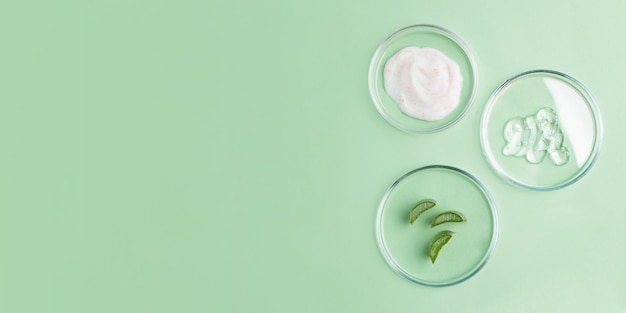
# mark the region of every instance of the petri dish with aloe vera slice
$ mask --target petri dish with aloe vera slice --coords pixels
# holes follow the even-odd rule
[[[430,165],[413,170],[399,177],[386,191],[379,205],[376,222],[376,232],[380,250],[384,258],[393,271],[402,277],[416,284],[433,287],[449,286],[460,283],[472,277],[482,269],[494,251],[498,234],[498,220],[495,205],[490,195],[480,181],[465,171],[454,167],[442,165]],[[457,211],[462,213],[465,218],[464,222],[446,223],[432,226],[433,218],[446,211]],[[410,224],[409,217],[412,207],[426,199],[432,199],[437,204],[422,213]],[[431,249],[433,241],[442,233],[451,232],[452,236],[439,251],[435,261],[431,260]]]

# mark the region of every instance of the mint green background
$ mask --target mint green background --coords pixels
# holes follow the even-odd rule
[[[327,1],[190,1],[107,1],[2,1],[0,16],[0,312],[588,312],[623,312],[626,308],[626,229],[622,178],[624,174],[624,75],[626,71],[625,6],[621,1]],[[481,109],[491,91],[513,74],[536,68],[556,69],[577,78],[594,93],[605,119],[605,142],[597,165],[581,181],[561,191],[538,193],[508,185],[491,170],[481,152],[478,133]],[[375,210],[385,190],[397,177],[414,168],[435,163],[457,166],[477,176],[492,193],[500,214],[500,236],[494,255],[481,272],[461,285],[435,289],[414,285],[394,274],[378,251],[374,230]],[[398,28],[417,23],[433,23],[453,30],[468,43],[476,55],[480,77],[477,100],[467,115],[454,127],[432,135],[412,135],[393,128],[379,116],[369,97],[366,80],[369,62],[379,42]]]

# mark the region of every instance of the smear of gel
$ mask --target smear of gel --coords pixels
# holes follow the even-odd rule
[[[517,117],[508,121],[504,129],[504,136],[507,143],[503,149],[502,153],[506,156],[510,156],[525,157],[528,162],[535,164],[542,162],[548,156],[555,165],[565,165],[569,160],[569,152],[567,148],[563,146],[564,137],[559,125],[558,117],[555,111],[549,108],[542,108],[534,115],[530,115],[523,118]]]
[[[386,92],[396,102],[403,113],[418,119],[428,121],[437,121],[451,113],[459,104],[462,86],[462,78],[459,67],[456,63],[440,51],[433,48],[406,47],[400,50],[387,61],[384,70],[384,84]]]

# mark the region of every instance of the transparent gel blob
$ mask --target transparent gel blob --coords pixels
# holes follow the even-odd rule
[[[523,118],[517,117],[510,119],[506,124],[504,128],[504,137],[507,143],[501,152],[506,156],[525,157],[528,162],[535,164],[541,163],[548,156],[554,165],[565,165],[569,160],[569,152],[567,148],[563,146],[564,137],[558,122],[558,117],[555,111],[550,108],[542,108],[534,115],[530,115]]]

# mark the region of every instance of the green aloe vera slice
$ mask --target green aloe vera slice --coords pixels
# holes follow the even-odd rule
[[[442,247],[448,243],[454,233],[455,232],[444,230],[446,231],[442,231],[435,236],[430,245],[429,249],[429,253],[430,259],[432,264],[434,264],[437,258]]]
[[[463,222],[467,220],[463,214],[457,211],[448,211],[441,213],[434,217],[431,224],[431,228],[444,223],[455,222]]]
[[[416,219],[423,213],[428,210],[432,208],[436,205],[436,201],[431,199],[427,199],[419,202],[412,208],[409,214],[409,220],[410,224],[413,224]]]

